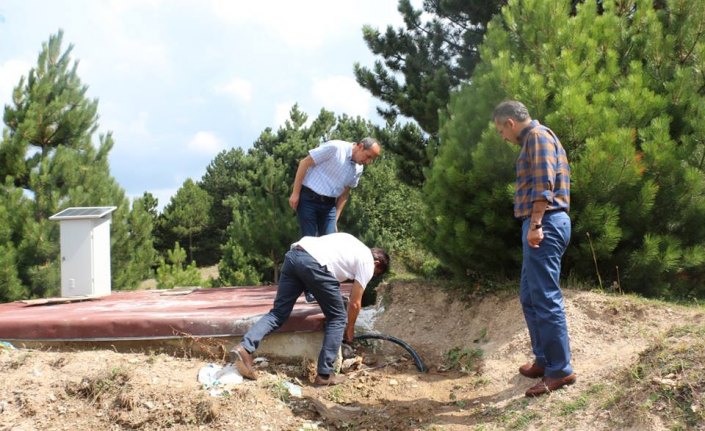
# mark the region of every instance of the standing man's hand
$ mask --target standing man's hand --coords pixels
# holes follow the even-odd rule
[[[289,199],[289,204],[291,208],[292,208],[295,212],[298,206],[300,196],[299,193],[292,193]]]
[[[537,200],[532,202],[532,212],[530,216],[530,223],[527,238],[528,245],[532,248],[538,248],[544,237],[541,222],[547,206],[547,201],[543,200]]]
[[[527,240],[530,247],[534,248],[538,248],[540,244],[544,237],[543,230],[539,227],[538,229],[534,229],[530,228],[527,236]]]

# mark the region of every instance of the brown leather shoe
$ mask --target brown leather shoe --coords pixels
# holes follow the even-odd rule
[[[337,385],[342,383],[347,380],[347,376],[343,375],[330,374],[327,378],[322,377],[321,375],[317,375],[314,382],[314,386],[324,386]]]
[[[239,373],[244,377],[256,381],[257,377],[254,367],[252,355],[244,349],[246,348],[239,344],[230,350],[229,355],[230,360],[235,366]]]
[[[519,373],[524,376],[530,378],[538,378],[544,376],[544,368],[539,366],[534,363],[530,364],[528,363],[523,365],[519,369]]]
[[[561,378],[552,378],[544,376],[541,381],[526,391],[525,395],[528,397],[537,397],[549,393],[567,385],[571,385],[575,383],[577,379],[576,374],[572,374]]]

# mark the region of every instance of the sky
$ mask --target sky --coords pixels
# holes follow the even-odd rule
[[[209,164],[220,151],[238,147],[248,149],[266,127],[276,130],[287,119],[294,102],[312,119],[324,108],[340,115],[362,116],[382,125],[375,108],[383,103],[357,84],[352,70],[355,62],[371,68],[377,58],[370,52],[362,37],[363,24],[384,30],[389,25],[403,27],[396,0],[81,0],[0,0],[0,106],[9,105],[11,92],[37,63],[38,54],[51,35],[63,30],[63,49],[73,45],[72,59],[78,61],[77,72],[91,99],[98,99],[98,134],[113,133],[114,145],[109,157],[111,173],[131,199],[148,191],[158,198],[160,211],[188,177],[198,182]]]

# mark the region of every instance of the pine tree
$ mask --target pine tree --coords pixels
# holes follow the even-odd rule
[[[170,203],[164,208],[163,216],[166,224],[174,235],[178,238],[183,240],[187,240],[188,246],[188,250],[189,262],[193,262],[193,252],[194,248],[193,237],[203,231],[210,223],[212,200],[208,193],[199,187],[194,181],[189,178],[171,199]]]
[[[414,119],[425,133],[401,135],[399,142],[392,142],[388,149],[397,154],[417,168],[406,172],[406,176],[402,178],[410,184],[419,185],[423,182],[422,170],[428,166],[435,155],[439,128],[439,112],[445,111],[453,89],[469,79],[479,59],[478,48],[483,38],[487,23],[505,1],[501,0],[486,1],[470,0],[457,1],[439,0],[423,1],[422,11],[414,8],[409,0],[400,0],[398,8],[404,20],[405,28],[396,29],[390,26],[383,32],[366,25],[363,29],[363,37],[372,53],[381,57],[371,69],[355,63],[354,70],[358,83],[386,103],[388,107],[378,107],[379,113],[393,124],[400,115]]]
[[[186,252],[181,248],[178,242],[174,246],[173,250],[168,250],[166,259],[160,258],[158,267],[156,273],[157,288],[162,289],[171,289],[175,287],[182,287],[203,286],[204,282],[201,278],[200,273],[194,261],[186,265]]]
[[[703,93],[705,78],[702,74],[705,7],[670,1],[665,8],[646,0],[577,5],[572,15],[570,5],[557,0],[511,1],[490,24],[481,52],[483,62],[477,67],[472,81],[453,96],[449,115],[442,123],[443,144],[427,185],[429,218],[435,225],[432,245],[460,275],[475,271],[508,271],[519,266],[518,223],[510,219],[514,160],[517,149],[499,140],[490,117],[494,105],[508,98],[524,101],[534,117],[554,130],[567,150],[572,167],[572,202],[573,236],[566,260],[566,270],[651,295],[695,294],[703,274],[705,232],[698,221],[705,217],[702,134]]]
[[[157,261],[156,253],[153,242],[153,224],[154,216],[148,205],[153,205],[156,201],[149,201],[149,194],[145,193],[144,197],[135,199],[132,203],[132,209],[125,215],[126,221],[116,225],[111,234],[113,278],[115,286],[127,290],[136,289],[141,281],[151,277],[153,263]],[[128,208],[128,203],[125,199],[122,207]],[[119,220],[124,217],[119,213]]]
[[[5,187],[0,188],[0,302],[6,302],[21,299],[28,296],[28,290],[22,283],[19,277],[17,265],[17,251],[15,245],[19,237],[18,233],[22,224],[22,220],[29,215],[28,208],[28,200],[23,195],[21,189],[16,188],[9,177]]]
[[[279,278],[279,270],[290,244],[297,239],[298,223],[288,204],[288,198],[290,191],[290,179],[286,177],[284,164],[270,156],[264,156],[258,160],[257,171],[250,172],[251,186],[244,194],[232,197],[233,221],[228,230],[228,236],[231,244],[235,244],[248,252],[244,267],[251,266],[257,269],[263,275],[263,279],[277,283]]]
[[[206,172],[198,184],[210,197],[212,202],[210,222],[198,236],[196,242],[197,246],[193,256],[200,265],[212,265],[218,263],[223,256],[222,249],[227,241],[226,231],[233,219],[233,209],[227,203],[230,196],[243,194],[247,189],[248,183],[244,173],[249,170],[252,160],[242,148],[234,148],[227,151],[221,151],[206,168]],[[161,236],[168,237],[165,233],[166,229],[162,228],[159,231]],[[160,238],[160,243],[166,244],[169,242]],[[166,247],[160,246],[161,250]],[[172,238],[171,243],[176,239]]]
[[[12,193],[12,187],[24,190],[30,198],[27,207],[28,216],[18,226],[13,241],[16,256],[17,274],[32,297],[56,294],[59,289],[59,223],[48,221],[49,216],[68,206],[118,206],[113,216],[111,235],[114,258],[112,264],[114,287],[123,287],[120,281],[127,283],[149,273],[132,272],[129,276],[122,275],[125,267],[133,258],[131,254],[136,248],[149,247],[148,243],[129,236],[126,219],[130,213],[129,202],[109,172],[108,155],[113,145],[111,134],[102,135],[97,149],[92,143],[92,137],[98,128],[97,101],[86,98],[87,88],[77,75],[77,63],[70,60],[71,46],[64,52],[61,47],[63,33],[59,32],[44,43],[37,64],[13,91],[12,105],[5,107],[4,120],[6,127],[0,147],[0,178],[11,180],[4,186],[7,193]]]

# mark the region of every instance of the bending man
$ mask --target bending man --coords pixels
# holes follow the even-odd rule
[[[242,342],[230,350],[230,359],[243,376],[250,379],[256,379],[252,355],[266,335],[282,326],[288,318],[298,297],[307,287],[318,302],[326,319],[324,338],[318,361],[315,385],[335,385],[345,380],[345,376],[335,374],[334,363],[343,340],[351,344],[354,337],[354,325],[360,310],[363,291],[372,277],[386,272],[389,265],[389,257],[384,250],[377,248],[370,249],[352,235],[345,233],[336,233],[320,237],[305,237],[293,244],[286,254],[282,268],[276,297],[272,309],[252,326],[244,336]],[[346,311],[340,288],[340,282],[353,279],[353,286]]]

